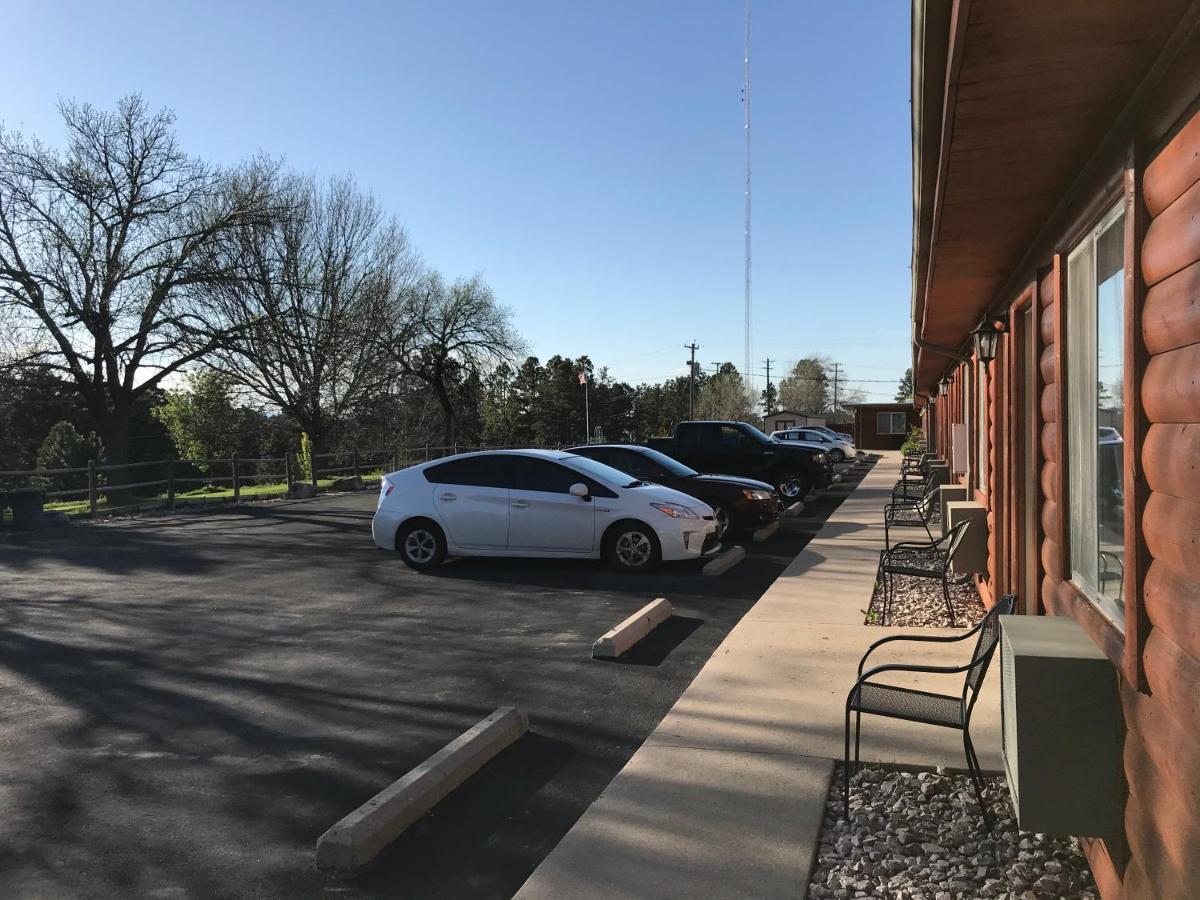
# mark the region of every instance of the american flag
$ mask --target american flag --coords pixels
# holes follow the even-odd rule
[[[581,385],[587,385],[588,379],[586,373],[581,371],[578,375],[578,380]]]

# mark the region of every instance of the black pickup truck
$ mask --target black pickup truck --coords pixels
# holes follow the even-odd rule
[[[773,440],[751,424],[732,421],[688,421],[678,424],[673,437],[651,438],[647,445],[703,473],[735,475],[757,479],[773,485],[785,501],[799,500],[815,488],[824,488],[831,483],[833,471],[826,454],[813,448],[791,445]]]

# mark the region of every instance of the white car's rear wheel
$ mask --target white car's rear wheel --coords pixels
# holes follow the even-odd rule
[[[830,450],[828,454],[830,461],[836,464],[844,461],[846,457],[844,452],[837,448],[835,448]]]
[[[396,546],[406,564],[413,569],[422,570],[434,568],[442,563],[446,554],[446,544],[444,536],[440,528],[429,520],[418,520],[404,525],[397,536]]]
[[[619,571],[628,572],[641,572],[651,570],[659,561],[661,555],[657,538],[649,527],[636,522],[622,522],[613,527],[608,536],[605,556],[611,566]]]

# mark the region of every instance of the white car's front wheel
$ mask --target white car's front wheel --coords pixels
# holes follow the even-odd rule
[[[830,461],[836,464],[843,462],[846,459],[845,454],[840,448],[834,448],[829,451],[828,454]]]
[[[617,523],[609,532],[606,543],[605,556],[610,566],[619,571],[632,573],[648,571],[656,566],[662,556],[656,534],[647,526],[633,521]]]

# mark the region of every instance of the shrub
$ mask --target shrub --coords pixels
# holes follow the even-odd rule
[[[87,466],[89,460],[102,461],[102,443],[93,431],[85,438],[68,421],[61,421],[52,426],[37,452],[37,467],[44,469],[79,468]],[[82,473],[39,477],[35,480],[39,485],[50,490],[73,490],[87,487],[87,475]]]
[[[901,447],[902,452],[907,452],[915,450],[922,446],[924,442],[924,434],[922,429],[913,426],[910,430],[906,439]]]

